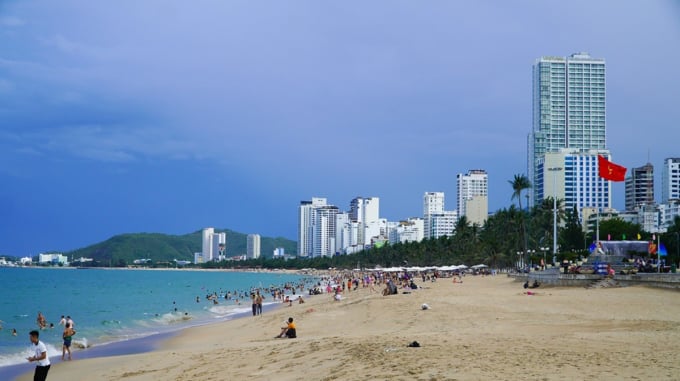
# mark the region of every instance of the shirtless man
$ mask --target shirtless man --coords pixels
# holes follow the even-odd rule
[[[71,360],[71,352],[70,347],[72,342],[72,338],[76,333],[69,323],[65,323],[65,328],[62,335],[63,339],[62,351],[62,355],[61,359],[63,360],[67,351],[68,353],[68,360]]]

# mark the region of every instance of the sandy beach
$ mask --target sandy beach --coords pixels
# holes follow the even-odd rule
[[[463,284],[454,284],[447,278],[419,284],[424,287],[407,294],[384,296],[365,288],[347,293],[342,301],[336,302],[328,295],[317,296],[306,303],[281,308],[258,317],[250,317],[189,329],[162,344],[159,350],[143,354],[80,360],[76,351],[74,361],[64,362],[53,356],[48,381],[104,380],[148,381],[153,380],[356,380],[360,379],[393,380],[680,380],[680,307],[677,291],[638,287],[594,289],[574,288],[539,288],[536,295],[525,295],[522,283],[501,275],[494,277],[465,277]],[[298,339],[274,339],[288,316],[295,318],[298,329]],[[32,380],[32,372],[18,379]],[[417,340],[420,348],[406,347]],[[425,302],[431,309],[420,309]]]

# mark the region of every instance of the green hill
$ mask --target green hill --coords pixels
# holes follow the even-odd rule
[[[193,261],[194,253],[201,251],[202,239],[202,234],[200,230],[195,232],[183,235],[170,235],[158,233],[134,233],[117,235],[105,241],[69,252],[65,253],[69,258],[92,258],[98,262],[115,266],[132,263],[136,259],[150,259],[155,262],[178,260],[188,260]],[[268,258],[272,257],[275,247],[283,247],[288,254],[294,254],[297,250],[296,242],[280,237],[275,238],[261,237],[261,256]],[[215,232],[225,232],[227,236],[226,245],[227,256],[241,255],[246,253],[246,245],[247,235],[226,229],[216,229]]]

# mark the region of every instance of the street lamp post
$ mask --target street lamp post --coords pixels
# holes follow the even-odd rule
[[[558,171],[562,171],[563,167],[552,167],[547,170],[552,172],[553,176],[553,258],[552,262],[556,264],[557,248],[557,213],[556,190],[556,175]]]
[[[531,258],[532,256],[535,252],[535,250],[527,250],[527,262],[532,264],[532,268],[533,266],[533,262],[531,262]]]
[[[545,270],[546,262],[546,252],[550,249],[547,247],[540,247],[540,249],[543,253],[543,264]]]

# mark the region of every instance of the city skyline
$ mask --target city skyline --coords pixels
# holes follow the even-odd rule
[[[665,158],[680,157],[676,142],[680,120],[680,75],[671,64],[680,60],[680,4],[672,1],[652,1],[640,6],[612,1],[556,3],[450,3],[408,4],[378,1],[370,4],[319,4],[314,2],[195,4],[174,2],[160,10],[156,4],[125,1],[113,4],[68,0],[55,4],[30,1],[9,1],[0,6],[0,31],[4,46],[0,59],[0,254],[22,256],[48,250],[72,250],[126,232],[186,233],[210,225],[296,240],[295,205],[312,194],[345,201],[362,194],[381,197],[381,217],[396,220],[421,214],[423,192],[437,190],[456,195],[456,174],[471,168],[484,168],[489,175],[488,210],[492,212],[512,204],[508,179],[527,170],[526,135],[532,126],[532,66],[538,58],[584,52],[606,60],[607,146],[614,162],[632,168],[651,162],[658,170]],[[623,210],[625,186],[612,183],[613,207]],[[656,171],[655,182],[661,184],[661,170]],[[663,187],[655,186],[657,202]]]

